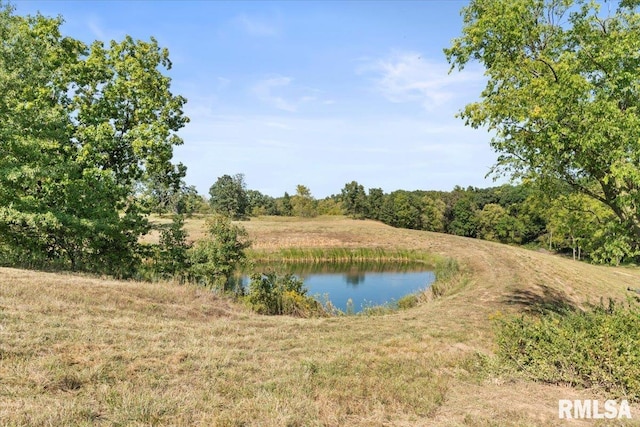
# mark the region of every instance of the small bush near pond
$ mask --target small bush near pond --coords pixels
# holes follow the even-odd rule
[[[301,280],[290,274],[278,276],[274,273],[256,273],[251,276],[249,288],[245,300],[253,310],[261,314],[274,315],[288,315],[302,317],[308,317],[322,315],[326,315],[324,308],[317,300],[307,295],[307,290],[304,286]]]
[[[525,315],[517,317],[500,318],[498,332],[499,357],[508,365],[524,373],[529,378],[544,382],[605,390],[613,398],[623,398],[633,401],[640,401],[640,307],[637,303],[619,304],[610,301],[608,305],[601,304],[586,311],[569,311],[562,314],[550,313],[537,317]]]

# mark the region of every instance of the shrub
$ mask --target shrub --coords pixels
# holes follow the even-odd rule
[[[155,272],[162,278],[166,279],[171,278],[176,278],[181,282],[188,269],[188,251],[190,247],[186,240],[187,234],[184,228],[184,217],[181,215],[174,215],[172,223],[161,228],[159,243],[155,256]]]
[[[192,281],[206,286],[219,288],[224,291],[228,291],[229,280],[239,265],[245,261],[246,257],[245,250],[251,245],[247,238],[247,232],[243,227],[233,224],[230,219],[220,215],[215,215],[207,221],[208,231],[208,238],[196,242],[188,251],[188,257],[190,266],[189,276]]]
[[[324,315],[325,313],[321,304],[313,298],[307,295],[307,289],[303,286],[303,282],[295,276],[290,274],[279,276],[274,273],[257,273],[252,275],[248,292],[245,299],[252,309],[260,314],[275,315],[288,315],[302,317],[310,317],[316,315]]]
[[[610,301],[609,305],[600,304],[585,311],[572,311],[559,314],[550,312],[538,317],[524,315],[517,317],[502,318],[498,320],[498,335],[499,357],[509,366],[514,367],[532,379],[555,384],[559,383],[588,388],[593,387],[603,389],[614,398],[624,398],[635,401],[640,400],[640,308],[635,302],[626,306]]]

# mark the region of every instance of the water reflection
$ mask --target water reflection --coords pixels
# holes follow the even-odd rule
[[[365,274],[363,273],[359,273],[355,274],[351,273],[349,273],[345,275],[345,280],[347,284],[355,287],[364,282],[365,278]]]
[[[271,263],[254,266],[252,272],[275,272],[281,274],[294,274],[303,280],[309,295],[317,296],[323,302],[326,296],[337,309],[347,312],[347,301],[352,300],[353,312],[359,312],[365,308],[377,305],[392,304],[404,296],[428,288],[435,279],[433,272],[429,270],[430,266],[420,263]],[[247,271],[241,281],[243,286],[248,286],[248,276],[252,273]]]

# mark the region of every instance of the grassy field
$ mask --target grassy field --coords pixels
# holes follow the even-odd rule
[[[332,426],[529,426],[566,425],[558,419],[558,399],[607,399],[599,390],[581,390],[520,380],[517,376],[494,372],[489,366],[495,348],[492,318],[502,313],[527,311],[567,304],[579,307],[610,297],[625,299],[627,286],[640,287],[640,269],[593,266],[544,253],[448,235],[391,228],[376,222],[324,217],[314,219],[258,218],[245,223],[257,253],[270,253],[289,248],[361,249],[423,252],[456,259],[463,270],[444,295],[411,309],[382,316],[361,316],[309,319],[259,316],[205,290],[187,286],[113,281],[83,276],[0,269],[0,425],[48,426],[73,425]],[[187,223],[192,239],[201,236],[202,219]],[[640,420],[640,411],[632,406],[633,419]],[[569,425],[592,425],[574,421]]]

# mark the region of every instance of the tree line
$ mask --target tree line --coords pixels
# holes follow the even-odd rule
[[[345,215],[352,218],[377,220],[394,227],[445,233],[512,244],[535,246],[569,254],[575,259],[584,259],[599,263],[617,264],[635,259],[634,242],[626,233],[615,232],[621,225],[618,219],[605,205],[584,195],[573,193],[570,188],[558,188],[552,193],[536,185],[503,185],[489,188],[463,187],[456,186],[452,191],[399,190],[388,193],[379,188],[368,188],[355,181],[345,184],[340,193],[316,200],[306,186],[298,185],[295,194],[273,197],[247,188],[242,174],[221,176],[211,187],[208,209],[236,220],[264,215],[311,217],[319,215]]]

